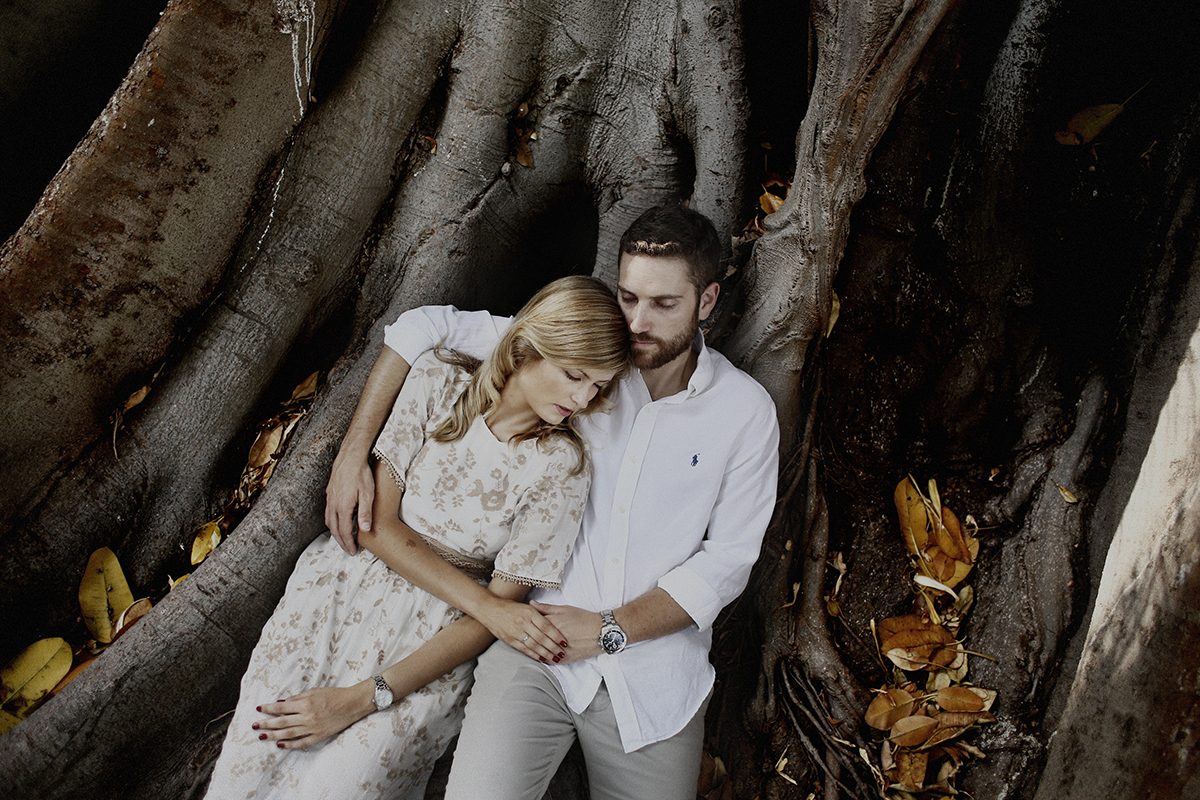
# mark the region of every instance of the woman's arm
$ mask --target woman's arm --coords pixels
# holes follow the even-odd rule
[[[393,570],[414,584],[480,622],[495,636],[532,658],[551,662],[567,645],[566,640],[553,624],[531,607],[514,599],[497,595],[434,552],[416,531],[399,519],[397,514],[402,492],[381,462],[375,467],[376,487],[373,529],[360,532],[359,543]]]
[[[304,749],[334,736],[352,724],[374,712],[374,681],[369,677],[349,687],[331,687],[311,689],[281,701],[262,705],[258,709],[269,716],[252,725],[263,741],[275,741],[282,749]],[[392,690],[395,703],[483,652],[495,639],[479,621],[464,616],[442,629],[413,653],[380,672]],[[528,592],[528,587],[495,577],[484,591],[513,602],[522,600]]]

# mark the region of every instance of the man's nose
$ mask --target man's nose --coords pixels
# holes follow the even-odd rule
[[[641,304],[637,304],[630,312],[628,320],[628,324],[631,332],[635,334],[643,333],[647,331],[648,327],[644,310]]]

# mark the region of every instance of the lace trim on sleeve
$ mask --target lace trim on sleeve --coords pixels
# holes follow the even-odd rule
[[[492,570],[492,576],[501,578],[520,585],[551,589],[556,589],[560,588],[560,581],[550,581],[520,576],[498,569]]]
[[[492,571],[494,565],[491,561],[470,557],[452,550],[430,537],[417,532],[435,553],[452,565],[460,569],[473,578],[487,581]]]
[[[379,461],[385,464],[399,489],[404,490],[405,486],[403,479],[398,471],[391,461],[377,448],[373,448],[372,455]]]

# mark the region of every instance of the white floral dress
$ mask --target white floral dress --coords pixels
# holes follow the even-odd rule
[[[254,707],[317,686],[347,686],[370,676],[413,652],[436,632],[460,616],[460,612],[403,579],[367,552],[347,557],[328,535],[321,535],[302,553],[276,610],[264,628],[241,683],[240,697],[208,789],[208,798],[421,798],[432,766],[459,728],[475,661],[467,662],[382,712],[373,713],[329,741],[308,750],[281,750],[271,741],[260,741],[251,724],[262,717]],[[399,515],[449,561],[484,581],[492,573],[527,585],[556,586],[578,531],[589,482],[587,471],[571,476],[576,454],[562,439],[501,443],[479,417],[460,441],[436,442],[429,436],[470,381],[467,372],[427,354],[416,360],[373,452],[386,464],[404,492]]]

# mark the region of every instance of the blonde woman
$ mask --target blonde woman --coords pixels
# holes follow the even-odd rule
[[[275,613],[267,623],[242,681],[240,697],[208,790],[209,798],[421,798],[433,763],[457,731],[476,656],[498,637],[536,657],[556,661],[566,644],[548,622],[530,638],[535,617],[521,601],[531,586],[557,586],[580,524],[590,482],[583,445],[572,424],[575,417],[601,407],[628,364],[628,331],[615,298],[598,280],[576,276],[552,282],[525,305],[488,359],[475,368],[465,357],[442,353],[417,358],[376,443],[375,527],[359,539],[365,551],[348,557],[329,536],[320,536],[302,554]],[[434,594],[416,587],[407,576],[417,576]]]

